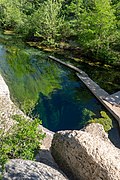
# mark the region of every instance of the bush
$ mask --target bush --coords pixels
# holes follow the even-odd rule
[[[113,127],[112,123],[112,119],[105,113],[107,112],[102,111],[100,112],[101,116],[100,118],[94,118],[88,121],[88,123],[98,123],[103,125],[105,131],[107,132]]]
[[[34,119],[33,121],[30,121],[21,116],[15,114],[14,119],[18,122],[14,124],[10,130],[6,132],[5,133],[3,129],[0,130],[0,166],[4,167],[4,165],[8,159],[19,158],[25,159],[34,160],[36,154],[40,148],[41,142],[45,136],[45,135],[39,127],[39,126],[41,123],[42,122],[38,119]]]

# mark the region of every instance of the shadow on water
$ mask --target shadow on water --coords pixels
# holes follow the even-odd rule
[[[120,148],[120,129],[118,124],[116,120],[113,119],[112,123],[113,121],[113,128],[108,132],[108,136],[109,138],[113,143],[116,147]]]
[[[94,112],[99,117],[99,113],[98,109],[102,109],[97,100],[91,97],[91,94],[87,93],[86,87],[84,87],[82,83],[81,86],[79,83],[75,82],[68,83],[68,84],[64,82],[65,86],[51,93],[49,97],[45,96],[42,94],[39,95],[39,99],[37,104],[34,109],[33,113],[34,115],[38,114],[38,117],[39,115],[41,119],[46,119],[42,122],[45,127],[50,129],[51,131],[55,131],[69,129],[81,129],[89,119],[90,117],[90,113]],[[87,116],[84,112],[85,109],[89,112]]]
[[[106,111],[105,109],[91,93],[86,87],[77,77],[74,73],[67,68],[60,65],[54,62],[48,60],[48,54],[41,51],[30,48],[19,42],[18,45],[16,41],[4,42],[2,41],[0,45],[0,71],[4,77],[9,87],[11,94],[12,99],[18,104],[20,108],[28,113],[29,111],[33,109],[32,114],[34,116],[39,116],[42,121],[43,125],[47,128],[53,131],[63,130],[68,129],[80,129],[86,124],[88,120],[94,116],[96,117],[100,117],[100,111]],[[120,137],[117,123],[114,119],[113,122],[114,128],[109,132],[109,136],[116,146],[120,148]]]

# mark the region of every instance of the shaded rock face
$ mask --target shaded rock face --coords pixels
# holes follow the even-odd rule
[[[8,162],[5,167],[5,171],[3,176],[3,180],[35,180],[67,180],[68,178],[56,169],[53,168],[42,163],[30,161],[26,160],[28,161],[17,159],[16,159]]]
[[[68,176],[70,179],[74,180],[119,180],[120,178],[120,150],[118,149],[111,143],[103,129],[102,125],[93,123],[93,124],[88,125],[87,127],[82,130],[78,131],[61,131],[56,133],[53,138],[51,149],[52,154],[54,158],[57,163],[61,168]]]

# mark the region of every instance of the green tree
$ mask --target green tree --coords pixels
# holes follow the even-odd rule
[[[61,16],[60,18],[60,13],[62,5],[62,0],[58,0],[54,1],[52,0],[48,0],[41,4],[41,5],[39,9],[34,13],[32,20],[35,23],[33,23],[36,28],[36,34],[39,36],[43,36],[44,39],[47,40],[48,43],[53,44],[55,43],[55,39],[56,41],[58,37],[59,39],[60,33],[60,27],[61,27],[63,22],[63,18]]]
[[[91,52],[92,56],[93,54],[96,59],[102,59],[108,61],[109,57],[108,58],[110,50],[111,52],[110,46],[115,40],[115,34],[114,36],[117,27],[116,26],[116,18],[114,14],[115,12],[109,0],[100,0],[102,1],[96,0],[93,1],[89,0],[73,0],[68,8],[68,11],[71,16],[72,13],[72,17],[70,20],[72,30],[73,28],[74,30],[74,34],[77,35],[79,44],[82,49],[87,52]]]
[[[1,10],[1,23],[2,23],[4,27],[9,28],[13,28],[17,26],[19,26],[23,23],[24,15],[21,11],[19,7],[20,7],[20,5],[18,1],[18,0],[13,1],[13,0],[8,1],[6,0],[1,0],[0,4]]]
[[[1,27],[6,28],[12,29],[23,36],[24,39],[30,39],[35,36],[42,37],[39,39],[43,39],[43,43],[49,45],[56,45],[61,41],[65,41],[70,42],[70,40],[75,41],[74,45],[79,45],[85,54],[88,54],[103,63],[112,63],[116,60],[119,60],[120,52],[119,54],[120,40],[120,20],[119,16],[120,12],[120,2],[117,0],[112,0],[112,2],[109,0],[62,0],[26,0],[1,0],[0,5],[0,21]]]
[[[101,55],[102,55],[102,58],[105,59],[106,54],[110,49],[110,44],[113,40],[114,42],[114,32],[116,29],[116,22],[115,18],[114,11],[111,6],[109,0],[104,0],[98,1],[100,0],[95,0],[94,3],[93,10],[89,9],[88,11],[87,9],[83,12],[85,13],[80,14],[80,19],[79,26],[80,24],[79,35],[79,41],[85,49],[90,49],[94,54],[95,52],[95,56],[98,60]]]

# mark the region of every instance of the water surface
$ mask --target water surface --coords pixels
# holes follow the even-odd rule
[[[8,41],[1,39],[0,50],[0,70],[6,81],[9,87],[11,94],[12,99],[18,104],[20,108],[28,113],[33,116],[38,116],[42,120],[43,126],[50,130],[55,131],[69,129],[81,129],[87,122],[90,118],[95,117],[100,117],[100,111],[105,111],[108,113],[105,109],[100,103],[91,93],[86,87],[77,77],[74,72],[67,68],[48,59],[48,54],[41,51],[26,46],[22,42],[14,41],[10,39]],[[109,132],[109,135],[114,142],[118,145],[119,140],[118,123],[113,119],[114,128]]]

